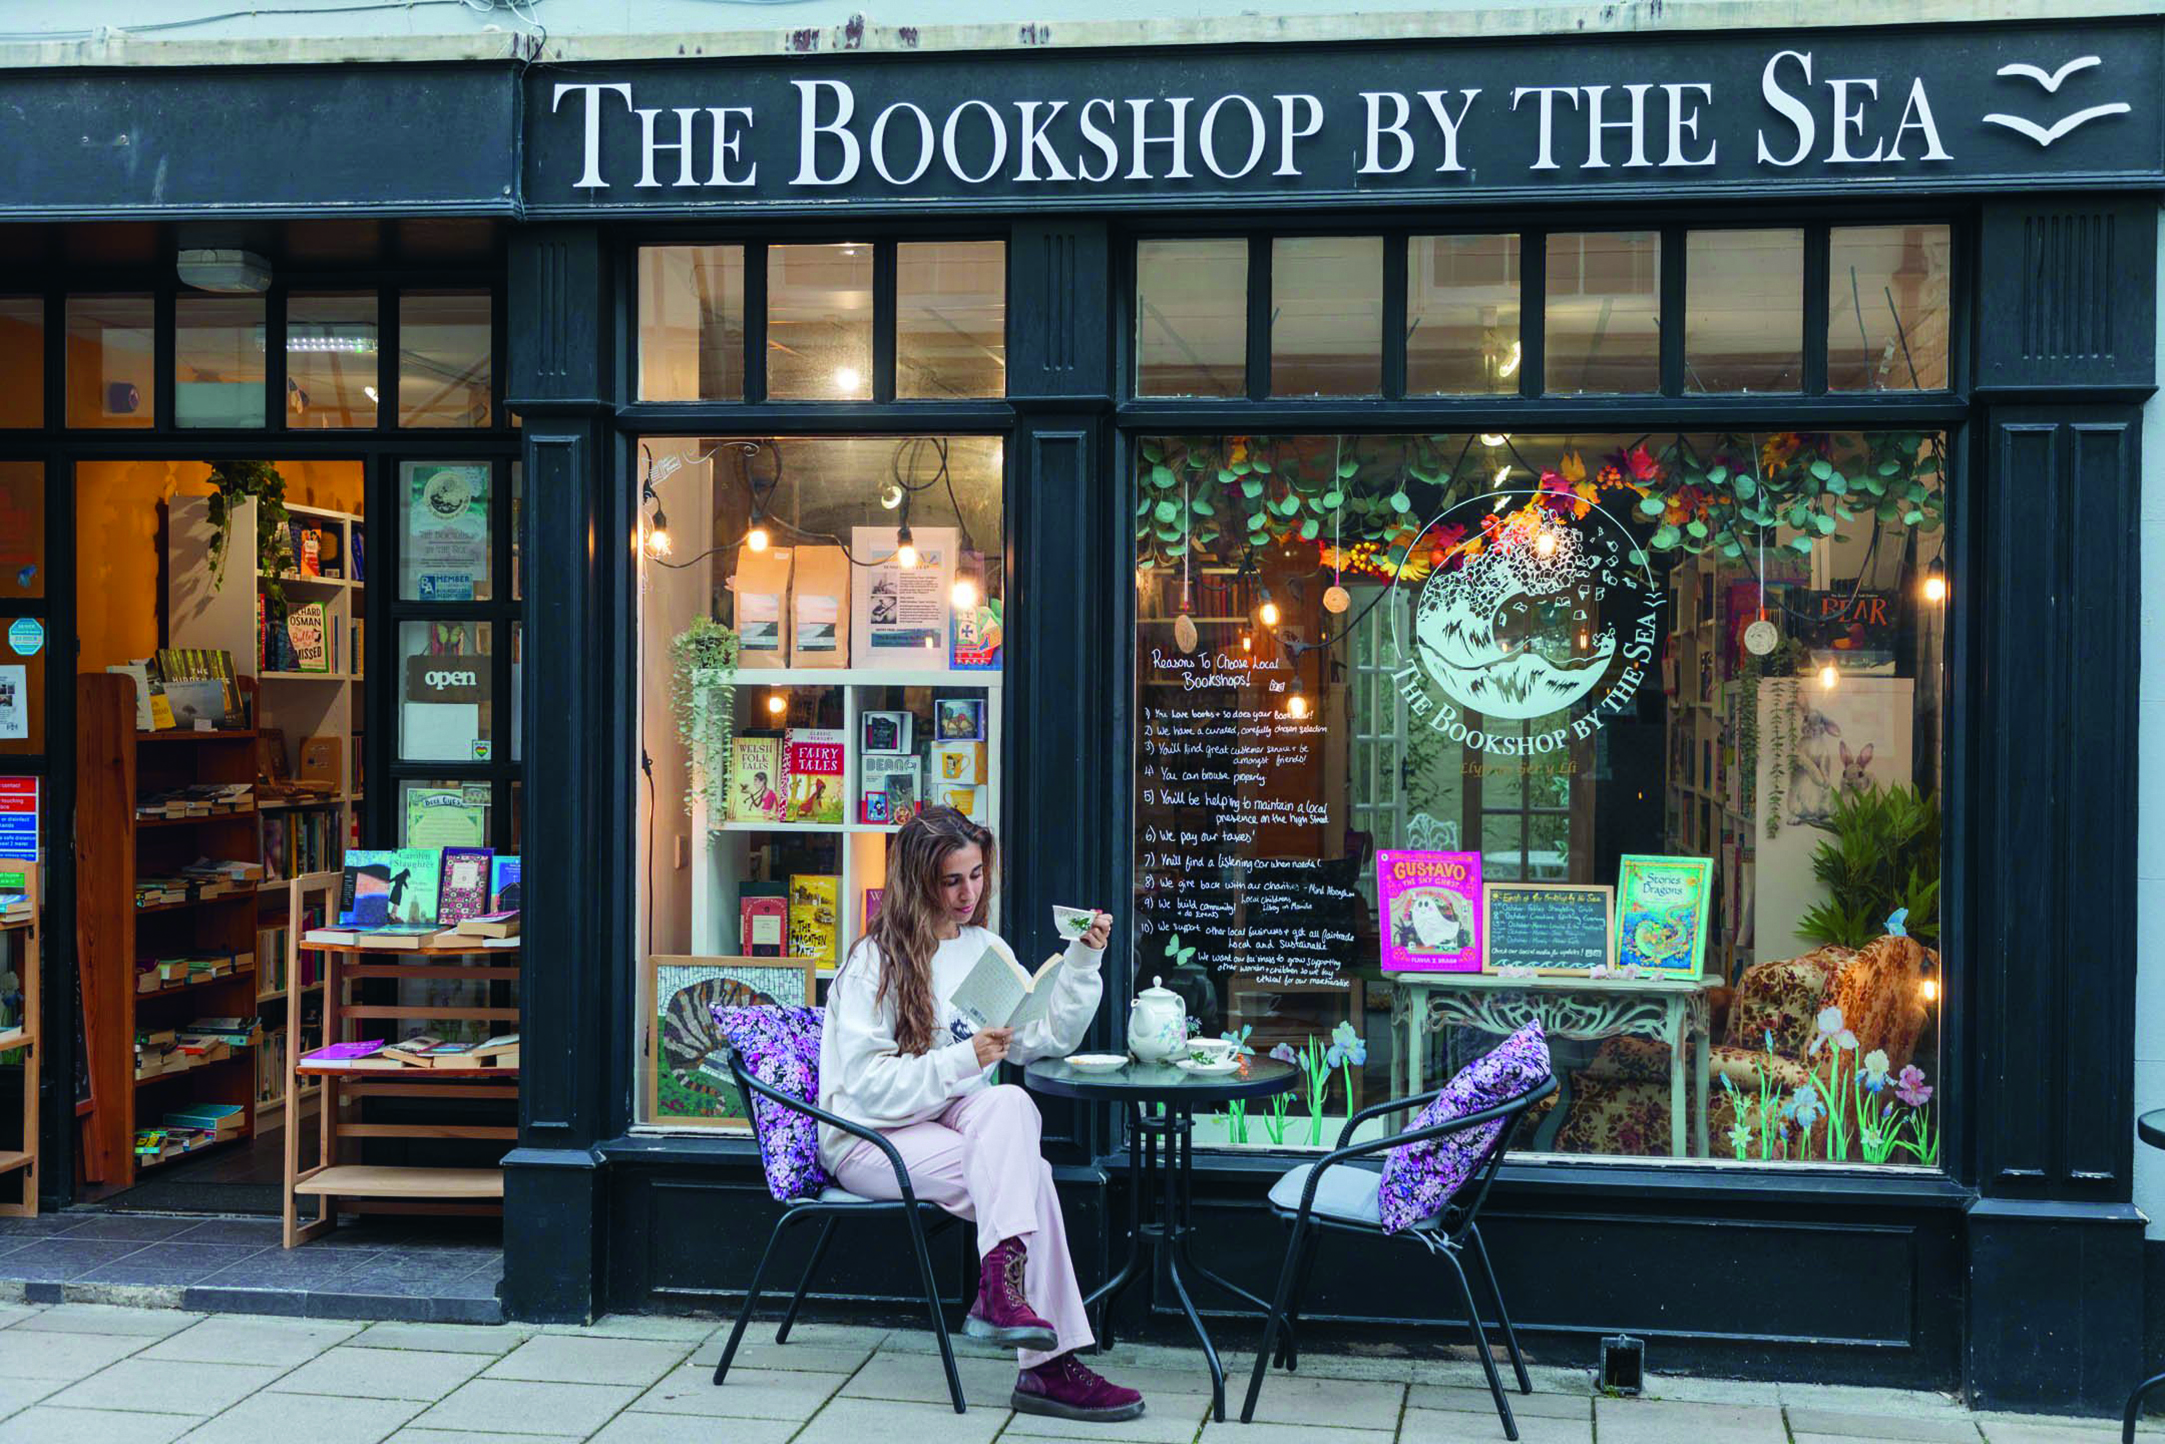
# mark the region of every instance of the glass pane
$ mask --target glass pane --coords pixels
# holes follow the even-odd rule
[[[868,244],[773,246],[768,253],[767,395],[774,400],[869,400],[872,394],[872,286],[873,248]]]
[[[41,428],[44,423],[44,299],[37,296],[0,296],[0,428]]]
[[[175,425],[182,427],[260,428],[267,424],[265,385],[266,304],[262,296],[177,296],[175,302]]]
[[[1948,226],[1916,226],[1834,228],[1830,234],[1828,383],[1832,391],[1941,390],[1949,388],[1950,234]]]
[[[1517,393],[1521,360],[1520,240],[1516,235],[1411,237],[1407,254],[1407,394],[1414,395]]]
[[[1271,393],[1277,396],[1356,396],[1381,394],[1382,334],[1382,238],[1373,236],[1279,239],[1272,242]]]
[[[740,246],[642,247],[638,258],[638,397],[647,401],[738,400],[743,398],[745,356],[744,309],[744,249]]]
[[[142,428],[154,425],[154,305],[151,296],[70,296],[67,300],[67,425],[76,428]]]
[[[406,600],[445,602],[487,601],[493,598],[491,523],[492,464],[485,462],[457,463],[407,462],[400,465],[400,598]]]
[[[493,625],[487,622],[407,621],[399,626],[399,676],[400,720],[398,755],[404,760],[483,762],[491,760],[493,738],[491,650]]]
[[[1424,1090],[1539,1017],[1567,1082],[1528,1151],[1773,1165],[1834,1162],[1864,1173],[1938,1167],[1942,1093],[1963,1062],[1942,1054],[1938,884],[1948,659],[1943,593],[1924,588],[1944,544],[1943,437],[1910,433],[1649,434],[1652,416],[1607,434],[1147,436],[1136,441],[1134,854],[1138,887],[1129,937],[1140,975],[1161,976],[1207,1033],[1305,1062],[1311,1077],[1276,1114],[1262,1103],[1196,1121],[1206,1147],[1324,1150],[1363,1104]],[[1860,478],[1911,501],[1883,519],[1842,478]],[[1827,874],[1814,860],[1829,844],[1874,858],[1873,868]],[[1779,645],[1760,656],[1741,643],[1762,608],[1777,621]],[[1684,993],[1709,1035],[1670,1025],[1662,999]],[[1760,534],[1742,502],[1767,493],[1789,498]],[[1734,561],[1721,557],[1715,529],[1744,529]],[[1690,1083],[1702,1066],[1712,1085],[1703,1111]],[[1908,908],[1907,936],[1884,929],[1895,909]]]
[[[485,782],[411,779],[400,781],[397,815],[401,848],[490,847],[491,785]]]
[[[1686,277],[1685,388],[1688,392],[1794,392],[1803,389],[1803,232],[1799,230],[1718,231],[1687,233]]]
[[[45,713],[48,658],[53,654],[43,619],[19,617],[0,612],[0,629],[8,638],[8,645],[0,648],[0,754],[27,755],[46,752]]]
[[[897,249],[897,340],[896,393],[899,398],[996,397],[1005,393],[1006,256],[1003,241],[900,243]]]
[[[297,429],[373,427],[377,424],[379,375],[378,300],[374,293],[289,295],[287,306],[287,427]]]
[[[1659,309],[1660,237],[1656,231],[1616,233],[1553,233],[1547,239],[1545,314],[1545,390],[1552,394],[1650,392],[1659,390]]]
[[[486,292],[469,293],[409,293],[400,295],[399,419],[403,427],[479,428],[492,424],[492,297]]]
[[[1136,393],[1143,396],[1240,396],[1246,393],[1248,242],[1240,238],[1213,240],[1148,240],[1137,243],[1137,343]]]
[[[42,597],[46,593],[44,565],[45,486],[42,463],[30,461],[0,461],[0,597]]]

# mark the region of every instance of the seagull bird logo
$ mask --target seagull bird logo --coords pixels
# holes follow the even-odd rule
[[[1998,125],[2030,138],[2042,147],[2047,147],[2088,122],[2108,116],[2129,113],[2132,107],[2124,102],[2113,102],[2089,107],[2054,122],[2049,128],[2023,117],[1997,113],[1983,116],[1984,123]],[[2070,75],[2102,64],[2101,58],[2093,55],[2070,60],[2051,73],[2038,66],[2026,63],[2013,63],[2000,67],[1996,74],[2001,77],[2015,77],[2033,80],[2048,94],[2055,94]]]

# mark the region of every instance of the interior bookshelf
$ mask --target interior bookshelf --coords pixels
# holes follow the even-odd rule
[[[128,1187],[141,1173],[185,1154],[138,1160],[137,1130],[157,1127],[168,1113],[197,1106],[238,1106],[242,1125],[210,1146],[248,1138],[253,1134],[253,1046],[220,1047],[196,1062],[184,1048],[164,1053],[159,1038],[205,1018],[254,1018],[257,890],[252,884],[188,890],[186,899],[138,906],[142,878],[172,877],[198,858],[260,863],[260,839],[254,807],[145,825],[136,816],[139,797],[195,783],[253,783],[257,734],[252,730],[137,733],[135,683],[123,674],[78,676],[77,858],[77,949],[92,1100],[82,1119],[79,1169],[83,1183]],[[165,980],[159,962],[176,958],[224,959],[222,966]],[[152,1046],[139,1061],[137,1044],[147,1038]]]
[[[919,797],[938,802],[933,782],[936,702],[944,698],[983,704],[985,757],[981,820],[997,819],[1001,804],[1002,675],[999,670],[888,668],[758,668],[739,671],[734,680],[734,730],[737,736],[781,741],[791,728],[839,729],[848,741],[840,822],[745,820],[713,815],[704,798],[693,801],[692,836],[702,840],[691,886],[691,953],[729,956],[743,954],[740,905],[748,883],[787,886],[791,876],[826,876],[838,879],[831,923],[837,953],[863,932],[867,921],[866,890],[884,887],[889,839],[901,823],[862,820],[858,804],[867,784],[863,721],[868,712],[910,712],[914,718],[912,751],[919,759]],[[798,952],[792,928],[792,956],[814,956],[821,977],[831,976],[839,956]],[[783,704],[779,714],[769,706],[776,698]],[[794,859],[786,868],[775,860]]]
[[[224,577],[212,566],[208,498],[180,498],[170,504],[168,567],[169,636],[174,647],[221,649],[231,653],[237,677],[253,679],[258,776],[302,777],[305,763],[325,749],[334,760],[334,785],[321,793],[258,798],[259,854],[265,865],[255,949],[261,974],[284,968],[288,883],[293,876],[339,868],[345,849],[358,842],[364,712],[365,526],[359,514],[288,502],[290,521],[318,538],[316,557],[284,567],[276,577],[247,562],[261,555],[260,503],[250,498],[232,509]],[[283,1056],[289,1051],[282,991],[268,989],[259,1001],[268,1034],[253,1093],[258,1129],[283,1125]],[[265,638],[275,612],[274,587],[290,617],[297,608],[318,607],[324,615],[322,671],[288,670]]]
[[[1759,707],[1759,698],[1737,663],[1739,629],[1757,612],[1737,613],[1726,594],[1723,576],[1714,558],[1686,556],[1670,569],[1671,634],[1664,678],[1668,702],[1664,810],[1668,852],[1715,859],[1723,895],[1714,900],[1706,970],[1718,976],[1730,976],[1751,957],[1740,951],[1740,939],[1748,935],[1749,879],[1753,865],[1756,780],[1742,744],[1747,733],[1739,709]]]
[[[0,1217],[36,1216],[38,1208],[38,1120],[42,1054],[39,1042],[42,910],[37,864],[30,860],[0,857],[0,890],[26,896],[28,915],[16,921],[0,920],[0,976],[12,972],[19,981],[10,1006],[0,1001],[0,1056],[19,1059],[22,1089],[19,1147],[0,1149]],[[9,991],[0,986],[0,998]]]

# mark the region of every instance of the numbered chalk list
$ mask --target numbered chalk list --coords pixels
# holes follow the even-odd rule
[[[1203,650],[1191,655],[1159,646],[1141,657],[1137,769],[1138,974],[1169,968],[1168,945],[1177,936],[1180,952],[1196,949],[1189,963],[1265,985],[1343,985],[1361,900],[1345,864],[1325,861],[1331,811],[1324,795],[1326,726],[1316,715],[1289,716],[1292,670],[1284,662]]]

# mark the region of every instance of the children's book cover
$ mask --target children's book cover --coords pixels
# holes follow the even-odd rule
[[[436,851],[428,849],[356,850],[347,851],[342,879],[339,921],[340,927],[363,928],[433,924],[436,918],[440,861]]]
[[[447,847],[442,852],[437,922],[447,928],[491,910],[489,905],[492,850],[485,848]]]
[[[848,744],[847,732],[837,729],[792,729],[786,733],[783,743],[783,771],[787,781],[784,821],[839,824],[845,821]]]
[[[840,877],[832,875],[794,874],[789,879],[788,948],[790,956],[813,958],[823,963],[837,962]]]
[[[772,822],[782,820],[782,777],[781,741],[774,738],[740,736],[732,739],[730,772],[726,802],[726,820],[734,822]]]
[[[1387,971],[1456,972],[1478,973],[1481,969],[1482,948],[1481,929],[1482,864],[1480,853],[1412,850],[1380,850],[1377,854],[1378,904],[1381,923],[1381,967]]]
[[[520,857],[515,854],[499,854],[493,856],[490,863],[489,904],[487,911],[494,913],[520,911],[520,882],[521,874]]]
[[[1695,978],[1702,974],[1706,941],[1706,918],[1713,864],[1711,858],[1627,855],[1621,857],[1617,905],[1618,966],[1625,969],[1635,967],[1659,974]]]

